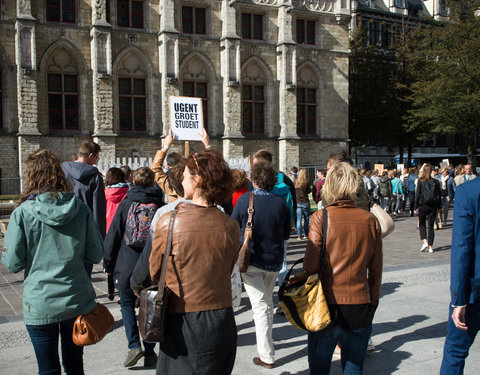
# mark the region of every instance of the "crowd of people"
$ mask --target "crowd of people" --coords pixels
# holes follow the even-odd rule
[[[330,156],[325,169],[318,170],[316,181],[309,181],[306,169],[292,169],[288,174],[275,170],[270,151],[260,150],[254,154],[250,173],[230,169],[221,154],[212,149],[207,133],[200,134],[204,149],[185,157],[169,150],[176,138],[170,132],[155,156],[151,168],[143,167],[132,172],[128,167],[110,168],[104,178],[95,166],[100,156],[100,146],[92,141],[80,145],[77,161],[61,163],[55,152],[41,149],[28,157],[25,167],[26,188],[20,206],[12,213],[5,240],[6,251],[1,260],[11,272],[25,271],[23,306],[24,319],[37,359],[39,374],[61,373],[57,342],[61,337],[62,363],[67,374],[83,374],[83,349],[72,342],[72,326],[76,317],[94,309],[96,297],[90,279],[93,265],[103,260],[104,270],[109,279],[109,294],[117,289],[128,351],[123,366],[132,368],[143,357],[145,367],[155,367],[157,374],[231,374],[234,365],[237,345],[237,332],[232,304],[232,276],[235,272],[238,253],[248,223],[250,199],[253,199],[251,258],[242,280],[252,308],[258,355],[252,359],[254,364],[269,369],[275,367],[275,349],[272,335],[275,281],[281,286],[287,272],[287,242],[293,228],[299,240],[307,239],[302,278],[319,272],[333,323],[321,332],[308,332],[308,364],[312,375],[329,373],[333,353],[338,343],[341,351],[341,363],[345,373],[361,373],[371,333],[373,317],[379,303],[383,256],[380,224],[368,208],[374,200],[394,215],[405,211],[408,197],[411,216],[418,212],[423,251],[433,252],[433,224],[438,217],[438,229],[445,225],[456,186],[475,177],[470,165],[460,168],[455,178],[447,167],[438,173],[429,163],[417,170],[375,172],[354,169],[342,154]],[[169,233],[172,245],[165,282],[170,291],[167,310],[165,339],[155,352],[155,344],[141,340],[137,323],[135,306],[141,290],[159,281]],[[321,209],[311,215],[309,194]],[[328,214],[328,236],[322,229]]]

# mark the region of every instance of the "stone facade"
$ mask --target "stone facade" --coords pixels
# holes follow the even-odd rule
[[[348,45],[350,14],[350,2],[343,0],[161,0],[129,1],[129,23],[134,22],[133,6],[141,5],[141,27],[126,27],[116,0],[76,0],[72,23],[63,19],[70,10],[59,8],[60,15],[47,13],[46,0],[3,0],[0,5],[0,46],[1,110],[0,147],[9,153],[0,157],[3,178],[21,176],[24,157],[37,148],[49,148],[57,151],[62,159],[70,160],[81,142],[91,138],[101,144],[104,155],[152,157],[169,129],[169,95],[184,95],[186,85],[203,85],[207,107],[208,132],[215,148],[223,152],[226,158],[245,157],[262,148],[270,150],[278,167],[282,170],[295,166],[324,166],[329,153],[343,151],[348,145]],[[244,131],[245,116],[242,110],[244,84],[263,89],[262,115],[252,120],[261,125],[262,130]],[[119,91],[127,78],[134,84],[143,82],[141,120],[136,120],[137,102],[132,95],[132,128],[125,130],[125,109],[120,105]],[[297,129],[297,89],[310,89],[315,92],[312,113],[315,128],[307,133]],[[200,32],[186,33],[181,7],[204,8],[205,30]],[[261,20],[261,38],[245,38],[243,18],[248,14]],[[314,43],[297,43],[297,27],[300,19],[314,26]],[[190,152],[200,148],[199,142],[190,142]],[[176,148],[183,152],[183,144],[177,141]],[[53,78],[58,79],[58,88],[54,90]],[[61,100],[56,108],[54,102],[55,96]],[[138,121],[143,128],[135,131]]]

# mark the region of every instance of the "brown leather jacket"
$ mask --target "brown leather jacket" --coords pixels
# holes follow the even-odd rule
[[[167,270],[166,283],[171,291],[168,306],[168,312],[187,312],[206,311],[228,307],[232,305],[231,285],[231,273],[238,257],[240,228],[238,223],[215,207],[205,207],[189,203],[182,202],[177,205],[178,212],[174,223],[172,246],[172,255]],[[150,258],[150,273],[153,281],[158,282],[160,275],[166,244],[171,213],[165,213],[158,221],[154,236]]]
[[[328,304],[339,304],[343,305],[372,303],[373,307],[377,306],[379,301],[383,259],[382,248],[381,230],[378,221],[373,214],[355,205],[353,201],[339,201],[328,206],[328,223],[326,249],[326,254],[322,276],[322,282],[325,295]],[[307,274],[313,274],[319,271],[323,237],[322,224],[323,211],[319,210],[311,218],[308,240],[304,261],[304,269]]]
[[[162,148],[157,151],[151,166],[152,171],[155,173],[155,180],[159,186],[164,192],[168,199],[168,204],[178,199],[177,193],[175,191],[171,186],[168,179],[168,175],[163,171],[163,163],[166,156],[168,150]]]

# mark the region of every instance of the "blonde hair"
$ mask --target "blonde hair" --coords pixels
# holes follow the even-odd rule
[[[305,168],[301,168],[299,172],[298,171],[298,176],[295,182],[295,188],[301,188],[308,180],[307,174],[307,170]]]
[[[345,162],[335,162],[330,168],[327,174],[326,180],[322,190],[322,197],[327,205],[340,200],[351,200],[355,201],[359,185],[359,174],[351,165]]]

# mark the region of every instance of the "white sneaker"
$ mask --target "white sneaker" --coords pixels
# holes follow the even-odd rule
[[[368,342],[367,351],[368,352],[375,351],[375,346],[372,339],[370,338]]]
[[[420,251],[423,252],[427,251],[429,246],[428,245],[427,243],[423,243],[423,244]]]
[[[430,247],[429,245],[428,250],[429,253],[433,253],[434,251],[431,245]]]

